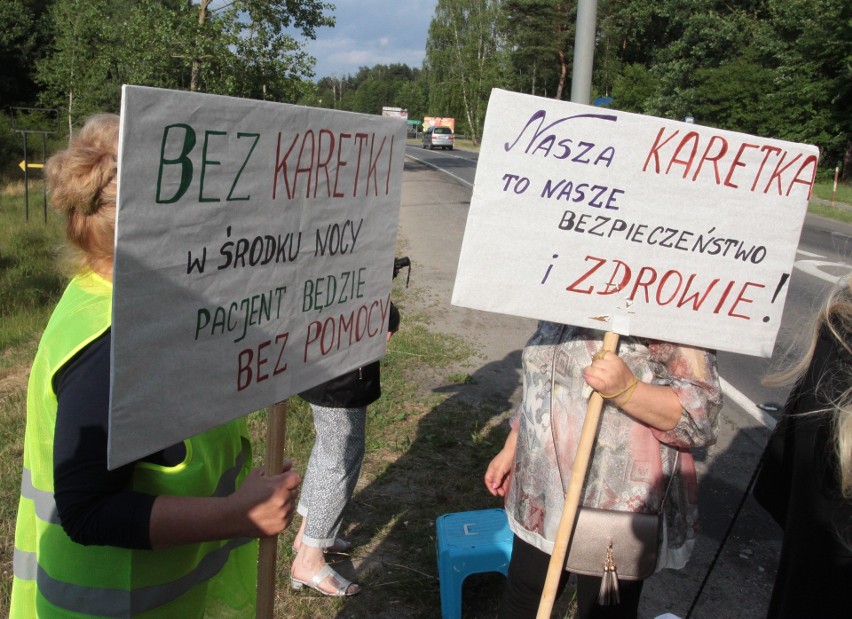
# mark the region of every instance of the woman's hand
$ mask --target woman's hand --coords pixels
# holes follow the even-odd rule
[[[242,484],[230,497],[236,513],[244,515],[245,537],[266,537],[276,535],[289,526],[295,512],[296,490],[301,482],[301,477],[291,469],[292,463],[288,461],[284,463],[284,473],[268,477],[259,469],[252,470]]]
[[[591,365],[585,368],[583,372],[586,381],[591,387],[605,398],[611,399],[618,406],[620,402],[627,402],[633,393],[635,377],[633,373],[620,357],[612,351],[601,351],[596,354]]]
[[[295,513],[295,502],[301,478],[299,474],[291,470],[292,463],[285,461],[283,473],[271,476],[264,475],[260,469],[252,471],[237,490],[227,497],[194,497],[161,495],[156,498],[152,509],[150,525],[150,540],[153,550],[187,544],[244,537],[268,537],[279,533],[289,525]]]
[[[585,368],[583,372],[585,381],[609,402],[620,408],[622,412],[652,427],[662,431],[668,431],[676,427],[683,413],[680,401],[670,386],[650,384],[640,381],[618,355],[610,351],[602,351],[596,354],[591,365]]]
[[[487,468],[484,479],[487,490],[494,496],[505,497],[507,493],[511,479],[511,473],[514,461],[517,438],[517,432],[513,429],[507,438],[503,448],[492,460]]]

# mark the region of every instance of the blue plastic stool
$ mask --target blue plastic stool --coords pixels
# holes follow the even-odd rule
[[[488,509],[484,510],[444,514],[436,519],[436,543],[442,614],[443,619],[460,619],[462,606],[462,586],[465,578],[473,573],[499,572],[506,576],[512,549],[513,534],[510,530],[504,509]]]

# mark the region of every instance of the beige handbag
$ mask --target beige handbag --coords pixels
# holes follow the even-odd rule
[[[603,606],[619,604],[619,580],[643,580],[654,574],[658,562],[664,515],[663,511],[673,479],[677,473],[680,453],[678,452],[659,511],[652,514],[578,507],[577,522],[571,538],[565,569],[576,574],[602,578],[598,601]]]
[[[653,574],[657,566],[663,514],[658,512],[650,514],[579,507],[577,522],[572,538],[566,562],[566,570],[581,575],[603,577],[609,563],[614,564],[618,577],[625,580],[644,580]]]

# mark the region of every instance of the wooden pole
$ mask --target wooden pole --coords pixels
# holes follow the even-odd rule
[[[278,535],[260,539],[259,545],[257,595],[256,604],[256,619],[274,619],[275,589]],[[266,455],[264,469],[266,475],[277,475],[283,472],[283,459],[285,447],[286,431],[287,402],[283,401],[271,406],[268,412],[268,425],[266,443]]]
[[[564,568],[568,550],[573,532],[581,493],[591,457],[603,404],[603,397],[595,390],[589,400],[576,455],[559,525],[537,614],[537,619],[550,619],[561,574]],[[619,338],[618,333],[606,332],[601,349],[616,352]]]

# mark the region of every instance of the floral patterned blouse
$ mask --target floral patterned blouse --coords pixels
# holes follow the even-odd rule
[[[582,506],[614,510],[657,513],[669,488],[665,505],[665,544],[658,567],[681,567],[685,564],[697,533],[697,484],[694,462],[689,449],[714,444],[722,399],[714,353],[708,350],[634,337],[620,337],[618,354],[641,382],[671,386],[682,404],[682,416],[675,429],[661,431],[633,419],[605,400],[601,414],[599,430],[581,498]],[[511,528],[522,540],[548,553],[552,552],[590,393],[581,372],[602,347],[603,332],[541,321],[523,351],[524,388],[522,401],[511,423],[519,430],[511,483],[506,499],[506,509]],[[675,466],[679,472],[669,481]]]

